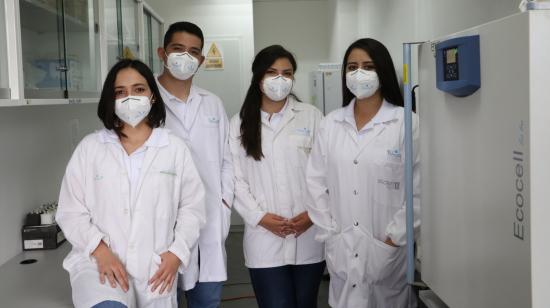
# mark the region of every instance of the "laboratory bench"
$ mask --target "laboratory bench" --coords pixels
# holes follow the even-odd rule
[[[54,308],[73,307],[71,297],[71,291],[68,274],[62,267],[62,261],[69,252],[72,246],[66,242],[59,247],[52,250],[26,251],[11,259],[0,267],[0,307],[4,307],[17,308],[21,307],[28,308]],[[19,264],[23,261],[32,259],[36,260],[36,263],[26,264]]]

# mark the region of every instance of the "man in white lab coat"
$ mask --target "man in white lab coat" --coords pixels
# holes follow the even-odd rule
[[[206,193],[206,201],[207,221],[201,232],[198,244],[193,251],[193,258],[188,269],[180,279],[180,287],[186,290],[187,303],[190,308],[198,307],[202,308],[219,307],[222,283],[227,279],[225,242],[229,229],[234,186],[232,162],[228,144],[228,120],[221,100],[215,95],[192,84],[193,76],[204,60],[202,52],[204,37],[200,28],[191,22],[178,22],[171,25],[165,34],[163,47],[158,49],[158,55],[164,63],[164,71],[157,78],[161,95],[167,107],[166,126],[183,139],[191,150],[193,158],[205,187]]]

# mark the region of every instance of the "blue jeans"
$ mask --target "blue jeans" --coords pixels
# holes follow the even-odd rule
[[[119,302],[115,301],[103,301],[93,306],[92,308],[127,308],[127,306]]]
[[[187,291],[185,293],[188,308],[217,308],[220,306],[221,298],[221,293],[223,282],[197,282],[194,288]]]
[[[325,266],[325,261],[319,263],[303,265],[289,265],[271,268],[253,268],[249,269],[251,279],[256,298],[259,308],[316,308],[319,288]]]

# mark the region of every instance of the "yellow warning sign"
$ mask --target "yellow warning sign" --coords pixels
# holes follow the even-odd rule
[[[214,43],[212,43],[209,50],[207,54],[207,57],[212,57],[217,58],[222,57],[221,53],[216,44]]]
[[[216,43],[212,42],[209,49],[208,50],[205,61],[205,69],[208,70],[224,70],[223,56],[222,52]]]

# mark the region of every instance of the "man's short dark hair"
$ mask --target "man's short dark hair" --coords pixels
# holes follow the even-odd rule
[[[170,25],[164,36],[163,48],[164,46],[165,50],[171,42],[174,33],[181,32],[186,32],[193,35],[197,36],[201,41],[201,50],[204,45],[204,38],[202,30],[198,26],[193,23],[189,22],[181,21],[182,22],[177,22]]]

